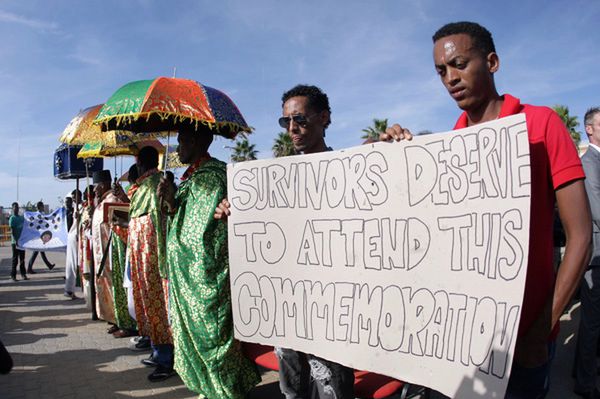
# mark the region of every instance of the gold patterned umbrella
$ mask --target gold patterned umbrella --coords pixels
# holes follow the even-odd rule
[[[181,162],[176,149],[176,146],[168,146],[167,157],[167,169],[185,167],[189,166],[188,165]]]
[[[151,146],[157,149],[159,153],[164,152],[165,148],[158,140],[153,139],[149,140],[133,141],[130,135],[121,135],[116,131],[102,133],[106,136],[103,141],[89,142],[83,145],[83,146],[76,156],[79,158],[97,158],[112,157],[126,155],[137,155],[140,149],[146,146]]]
[[[60,136],[59,141],[71,145],[83,145],[90,142],[98,142],[102,140],[103,134],[99,126],[93,125],[93,121],[104,104],[99,104],[94,106],[81,110],[69,123]]]
[[[69,123],[63,131],[58,140],[69,145],[84,145],[90,143],[106,145],[109,147],[122,147],[124,143],[133,144],[139,141],[146,141],[158,137],[159,133],[153,134],[133,134],[132,132],[120,130],[103,132],[99,125],[92,124],[104,104],[98,104],[80,111]]]

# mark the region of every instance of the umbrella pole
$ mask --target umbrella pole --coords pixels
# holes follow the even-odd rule
[[[165,178],[166,178],[166,174],[168,166],[169,147],[170,139],[170,131],[169,134],[167,136],[167,143],[165,152],[164,165],[163,169]]]
[[[163,169],[165,173],[164,176],[167,181],[167,168],[169,165],[169,140],[171,137],[171,131],[167,136],[167,147],[165,151],[165,166]],[[165,241],[169,240],[169,218],[168,214],[166,218],[165,229]],[[169,310],[171,306],[171,288],[174,284],[167,284],[168,291],[167,296],[168,303],[167,304]],[[167,279],[170,273],[169,270],[169,264],[167,261]],[[160,204],[161,208],[163,208],[163,203],[161,199]],[[175,76],[175,72],[173,70],[173,76]],[[165,249],[166,247],[166,241],[165,243]]]

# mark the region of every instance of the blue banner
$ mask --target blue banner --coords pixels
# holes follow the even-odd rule
[[[24,219],[23,229],[18,241],[18,247],[22,249],[42,251],[53,251],[62,252],[66,251],[67,233],[66,209],[62,207],[49,214],[45,214],[38,212],[24,212]]]

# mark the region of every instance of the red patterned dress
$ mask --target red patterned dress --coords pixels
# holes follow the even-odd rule
[[[137,181],[137,189],[131,199],[130,208],[129,237],[128,241],[131,267],[131,275],[137,322],[140,335],[149,336],[153,345],[172,344],[171,330],[168,324],[167,305],[167,291],[162,279],[166,277],[165,228],[164,218],[160,214],[160,204],[156,191],[161,176],[158,170],[154,169],[141,176]]]

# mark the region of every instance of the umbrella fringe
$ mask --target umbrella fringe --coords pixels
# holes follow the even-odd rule
[[[163,121],[170,118],[173,119],[174,123],[182,123],[187,121],[191,124],[194,124],[196,129],[201,124],[218,133],[224,128],[233,133],[232,137],[241,132],[250,133],[255,129],[249,126],[244,126],[231,122],[225,122],[209,121],[190,117],[171,112],[150,111],[150,112],[125,114],[101,118],[94,121],[94,124],[99,125],[107,126],[110,121],[115,121],[117,127],[126,124],[130,124],[137,121],[141,118],[145,117],[148,122],[151,116],[156,115]]]

